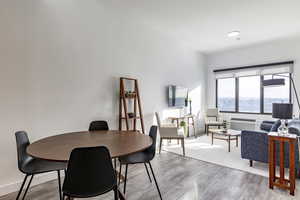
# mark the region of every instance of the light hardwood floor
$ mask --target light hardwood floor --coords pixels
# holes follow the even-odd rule
[[[295,199],[300,199],[300,189],[299,178],[297,181],[296,197],[290,196],[288,192],[277,189],[271,190],[268,187],[268,179],[264,177],[233,169],[189,158],[185,158],[172,153],[162,152],[162,154],[156,156],[152,163],[164,200],[234,200],[242,199],[247,200],[257,199],[258,200],[272,200]],[[129,167],[127,191],[126,196],[128,200],[152,200],[159,199],[154,183],[150,183],[145,170],[144,165],[133,165]],[[57,181],[51,181],[31,188],[27,199],[34,200],[58,200]],[[0,200],[14,200],[17,193],[13,193],[0,198]],[[104,200],[113,199],[111,193],[92,199],[102,199]]]

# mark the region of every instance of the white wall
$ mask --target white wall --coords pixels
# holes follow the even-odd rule
[[[199,98],[201,109],[204,109],[205,71],[204,57],[198,53],[158,31],[129,19],[120,11],[108,6],[101,0],[92,0],[86,1],[76,0],[1,0],[0,5],[0,107],[1,114],[0,119],[0,195],[15,190],[23,177],[17,170],[16,154],[14,132],[18,130],[27,130],[32,141],[48,136],[70,131],[86,130],[90,121],[96,119],[107,119],[112,129],[117,128],[116,120],[118,116],[118,76],[125,76],[137,77],[139,80],[147,131],[152,123],[153,113],[167,108],[166,99],[166,86],[170,84],[182,85],[192,89],[200,87],[201,91]]]
[[[251,65],[293,60],[295,61],[294,68],[294,77],[298,90],[300,87],[300,80],[299,82],[300,74],[300,38],[294,37],[295,38],[284,39],[246,47],[236,49],[213,53],[207,56],[208,75],[207,82],[207,107],[215,107],[215,79],[214,75],[213,70],[219,68],[229,68],[234,67]],[[235,114],[230,114],[230,117],[232,116],[236,117],[236,116],[254,119],[270,119],[272,116],[262,115],[257,115]],[[295,113],[299,112],[295,103],[294,107]],[[228,118],[229,116],[228,114],[224,114],[224,118]]]

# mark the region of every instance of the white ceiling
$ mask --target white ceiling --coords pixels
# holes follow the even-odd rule
[[[258,43],[283,38],[294,36],[300,33],[300,0],[108,0],[104,2],[113,8],[123,13],[131,20],[141,23],[166,34],[170,37],[172,37],[179,41],[183,42],[200,51],[206,53]],[[227,33],[234,30],[241,30],[241,40],[237,40],[227,37]]]

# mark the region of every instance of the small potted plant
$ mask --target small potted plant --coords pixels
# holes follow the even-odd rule
[[[180,127],[183,128],[184,132],[184,136],[187,136],[187,123],[185,121],[181,121],[180,123]]]
[[[136,94],[136,92],[134,91],[126,91],[125,93],[125,97],[128,98],[135,98]]]

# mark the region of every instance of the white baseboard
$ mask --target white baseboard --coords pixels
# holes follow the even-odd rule
[[[33,180],[31,184],[31,186],[37,185],[43,183],[44,183],[51,180],[57,179],[57,173],[55,172],[49,172],[51,173],[47,173],[34,176]],[[10,183],[5,185],[1,185],[0,188],[0,197],[19,190],[23,181],[23,179],[14,183]],[[29,181],[29,176],[27,179],[27,184]],[[25,175],[24,176],[25,178]]]

